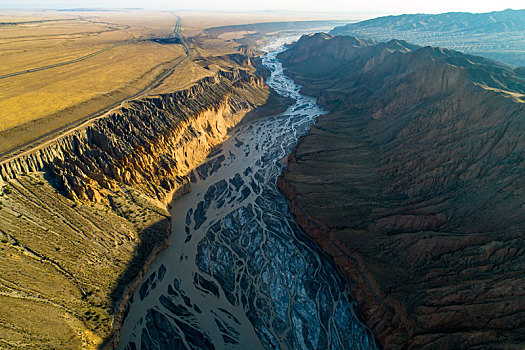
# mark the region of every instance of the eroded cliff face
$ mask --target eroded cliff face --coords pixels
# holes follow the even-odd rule
[[[139,187],[152,197],[163,201],[170,200],[169,194],[186,183],[185,174],[203,159],[211,147],[221,142],[229,128],[233,127],[246,113],[265,100],[268,92],[263,92],[264,86],[263,80],[244,70],[220,71],[215,75],[201,80],[186,90],[133,101],[113,113],[97,120],[87,127],[61,138],[38,150],[2,164],[0,171],[4,180],[15,178],[21,174],[38,171],[48,168],[58,178],[66,196],[71,199],[98,201],[104,198],[104,189],[111,189],[121,184]]]
[[[169,235],[169,216],[166,206],[173,198],[190,190],[187,173],[202,162],[213,148],[224,140],[229,129],[236,125],[247,113],[267,101],[269,92],[262,79],[252,74],[253,69],[220,70],[185,90],[135,100],[81,128],[59,138],[36,150],[1,164],[0,215],[2,219],[0,230],[2,256],[0,294],[1,347],[24,348],[93,348],[118,327],[118,317],[112,327],[126,289],[141,271],[149,257],[167,244]]]
[[[289,197],[299,222],[336,261],[349,277],[361,311],[369,326],[385,348],[465,348],[475,346],[523,347],[525,322],[524,311],[525,213],[523,203],[525,196],[525,128],[524,81],[517,70],[496,62],[439,48],[419,48],[397,41],[375,45],[364,43],[342,50],[342,40],[318,35],[305,38],[281,56],[289,74],[304,85],[303,91],[318,97],[318,101],[333,113],[322,116],[290,156],[290,165],[279,181],[280,187]],[[338,63],[330,67],[312,67],[313,61]],[[321,44],[327,50],[314,49]]]

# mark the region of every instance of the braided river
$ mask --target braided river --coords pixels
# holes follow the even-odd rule
[[[142,282],[133,294],[123,315],[118,348],[128,350],[141,349],[376,349],[373,336],[367,327],[359,321],[347,283],[337,267],[300,228],[291,213],[286,199],[277,188],[277,179],[286,165],[283,161],[301,136],[306,133],[319,115],[325,113],[313,99],[299,93],[300,87],[284,74],[281,63],[275,56],[284,49],[283,39],[268,46],[262,63],[272,71],[266,83],[278,93],[296,100],[284,113],[241,124],[231,131],[228,139],[191,173],[191,192],[175,200],[170,211],[172,218],[172,244],[160,253],[150,267]]]

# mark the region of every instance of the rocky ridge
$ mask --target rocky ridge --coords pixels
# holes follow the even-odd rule
[[[352,38],[342,39],[323,34],[304,37],[281,56],[288,73],[303,86],[303,92],[314,96],[332,113],[322,116],[289,157],[289,166],[278,183],[289,198],[299,223],[337,262],[350,279],[354,295],[367,323],[385,348],[444,348],[495,347],[518,348],[522,346],[525,323],[523,316],[525,244],[524,178],[525,126],[524,79],[519,70],[498,62],[445,49],[415,46],[399,40],[376,44]]]

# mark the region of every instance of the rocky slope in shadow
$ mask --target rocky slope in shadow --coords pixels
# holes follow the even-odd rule
[[[254,75],[255,68],[248,61],[241,66],[228,61],[220,68],[215,59],[209,75],[185,90],[135,100],[75,131],[63,136],[33,152],[0,164],[0,244],[1,256],[0,277],[0,348],[95,348],[118,326],[118,317],[123,295],[150,256],[167,244],[170,226],[166,206],[173,198],[190,190],[188,172],[203,161],[209,152],[227,136],[227,131],[258,106],[267,104],[270,94],[261,77]]]
[[[279,185],[289,198],[299,223],[336,261],[349,278],[360,309],[367,323],[385,348],[458,348],[477,347],[522,348],[525,342],[525,176],[525,80],[522,71],[494,61],[445,49],[415,46],[401,41],[375,44],[371,41],[317,34],[303,37],[287,51],[280,55],[289,75],[303,85],[303,92],[314,96],[332,113],[322,116],[289,157],[289,166],[280,179]]]

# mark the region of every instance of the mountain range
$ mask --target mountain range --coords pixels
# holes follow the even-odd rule
[[[525,341],[525,278],[522,271],[525,261],[525,156],[525,77],[522,70],[492,60],[438,47],[422,47],[399,40],[377,43],[372,40],[317,34],[303,37],[280,56],[288,74],[303,86],[302,91],[315,97],[331,113],[321,116],[289,157],[289,166],[279,181],[280,188],[287,194],[299,223],[335,260],[348,277],[364,320],[385,348],[447,348],[488,347],[521,348]]]
[[[381,17],[334,28],[329,34],[336,35],[348,35],[385,41],[396,39],[406,40],[419,45],[429,45],[449,48],[472,54],[484,56],[502,61],[517,66],[525,66],[525,10],[510,10],[486,13],[473,13],[455,12],[439,14],[415,14]]]

